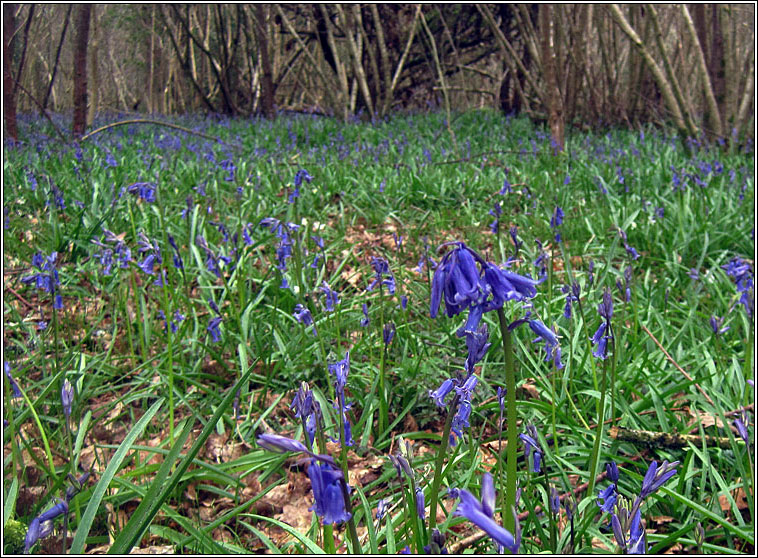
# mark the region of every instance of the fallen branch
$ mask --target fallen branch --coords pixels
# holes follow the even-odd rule
[[[691,443],[699,446],[704,439],[707,446],[728,449],[731,447],[729,438],[706,435],[702,436],[687,434],[675,434],[642,430],[634,430],[615,426],[610,428],[609,434],[612,439],[630,442],[637,445],[642,445],[646,447],[681,448],[687,447]]]
[[[108,124],[92,131],[84,135],[80,138],[80,143],[97,134],[106,130],[120,126],[132,124],[153,124],[179,130],[189,134],[194,135],[233,147],[242,150],[242,146],[226,142],[218,138],[177,125],[150,119],[132,119]]]

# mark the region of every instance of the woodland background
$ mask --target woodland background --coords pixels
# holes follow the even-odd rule
[[[3,82],[6,137],[17,138],[16,112],[71,113],[73,137],[82,136],[98,113],[162,113],[207,112],[238,116],[274,116],[277,111],[304,111],[349,118],[383,118],[392,111],[438,108],[451,112],[490,106],[547,122],[557,145],[562,147],[565,126],[632,125],[642,122],[673,124],[682,135],[734,139],[753,136],[755,85],[755,5],[751,3],[674,5],[426,4],[327,4],[247,5],[201,4],[79,5],[3,4]]]

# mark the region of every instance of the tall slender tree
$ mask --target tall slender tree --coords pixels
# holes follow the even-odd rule
[[[5,118],[6,132],[8,136],[14,140],[18,139],[18,132],[16,118],[16,103],[14,89],[14,80],[11,67],[12,53],[11,49],[12,45],[12,39],[15,32],[15,5],[5,3],[3,7],[3,105]]]
[[[86,127],[87,111],[87,47],[88,47],[91,4],[84,3],[78,6],[77,21],[77,34],[75,43],[74,64],[74,85],[73,94],[74,112],[72,133],[75,138],[81,137],[84,133]]]

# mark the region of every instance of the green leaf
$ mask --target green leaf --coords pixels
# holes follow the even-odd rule
[[[182,437],[186,438],[185,433],[189,428],[189,424],[185,429],[167,457],[146,495],[130,519],[109,550],[109,554],[127,554],[142,536],[163,504],[168,498],[197,454],[204,445],[211,433],[215,430],[216,424],[234,399],[238,387],[248,380],[253,371],[252,366],[233,387],[229,390],[212,417],[206,424],[201,433],[169,479],[165,482],[165,476],[175,460],[183,443],[179,443]]]
[[[84,545],[101,502],[109,485],[135,441],[142,433],[150,421],[164,402],[163,397],[152,405],[128,434],[115,453],[99,481],[95,487],[91,498],[79,524],[70,550],[70,554],[82,554],[84,550]]]
[[[290,534],[295,538],[306,546],[308,550],[315,554],[325,554],[325,551],[319,547],[316,543],[306,537],[294,528],[287,524],[272,518],[258,515],[256,514],[250,514],[250,517],[257,520],[268,522],[281,528]]]

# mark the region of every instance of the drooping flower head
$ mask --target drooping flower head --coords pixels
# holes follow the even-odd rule
[[[530,298],[536,295],[536,283],[533,279],[516,274],[486,261],[462,242],[454,242],[447,244],[455,247],[445,255],[435,271],[432,283],[430,310],[431,317],[436,318],[443,298],[447,317],[453,317],[468,309],[469,317],[462,331],[458,333],[460,337],[465,333],[475,333],[484,312],[501,308],[506,301]]]
[[[27,276],[21,278],[21,282],[25,284],[34,283],[36,288],[43,290],[53,296],[53,308],[62,310],[63,306],[61,295],[57,292],[57,288],[60,284],[59,276],[56,266],[57,256],[57,252],[52,252],[49,256],[45,257],[40,253],[36,253],[32,259],[32,264],[38,271],[37,273]]]
[[[541,460],[543,451],[539,442],[536,427],[533,425],[527,425],[527,433],[523,433],[519,434],[519,438],[525,443],[525,456],[527,460],[533,451],[532,472],[538,474],[541,470]]]
[[[73,401],[74,396],[74,392],[73,387],[69,380],[65,378],[61,392],[61,399],[65,417],[66,417],[67,422],[71,414],[71,409]]]
[[[367,287],[367,291],[371,291],[378,285],[385,287],[390,295],[394,294],[396,288],[395,279],[390,269],[389,264],[384,258],[376,257],[371,257],[371,266],[373,267],[375,274],[373,282]]]
[[[324,524],[335,524],[348,521],[352,515],[346,511],[345,504],[340,484],[343,480],[343,473],[338,469],[326,463],[320,464],[316,459],[312,459],[307,471],[310,479],[314,497],[314,504],[310,509],[316,512]]]
[[[22,397],[22,394],[18,385],[11,373],[11,366],[8,361],[4,361],[4,373],[10,384],[11,389],[12,393],[12,398]]]
[[[485,495],[488,499],[487,505],[482,501],[477,500],[468,490],[462,489],[457,489],[454,493],[460,500],[455,515],[464,517],[481,529],[498,545],[507,548],[514,553],[518,551],[519,541],[511,533],[497,523],[489,513],[489,494]],[[484,493],[482,499],[486,499]]]
[[[535,341],[544,341],[547,355],[545,360],[548,361],[552,360],[558,370],[564,367],[561,361],[561,353],[559,343],[556,335],[554,331],[548,328],[540,320],[529,320],[528,323],[533,332],[539,336]]]
[[[592,337],[592,342],[596,347],[592,354],[603,361],[607,357],[607,352],[608,342],[613,339],[611,324],[611,320],[613,313],[613,307],[612,296],[609,289],[605,288],[603,294],[603,299],[598,308],[598,312],[603,319],[600,325]]]
[[[465,363],[465,369],[469,375],[473,373],[475,364],[482,360],[488,349],[492,345],[488,341],[489,333],[487,323],[481,324],[474,333],[466,333],[466,343],[468,351],[467,357]]]

